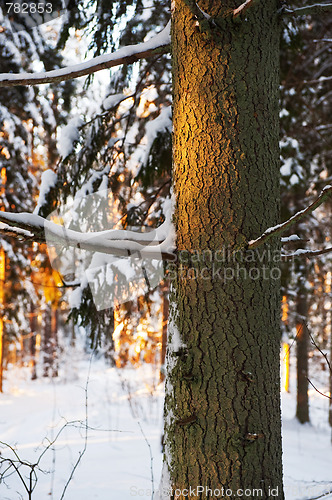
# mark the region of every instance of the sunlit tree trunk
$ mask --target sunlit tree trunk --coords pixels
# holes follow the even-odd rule
[[[218,491],[211,497],[238,498],[244,489],[262,491],[261,498],[283,498],[282,485],[279,357],[280,341],[280,320],[278,242],[273,240],[255,252],[245,251],[246,242],[279,222],[278,77],[279,37],[277,1],[254,2],[243,19],[235,20],[228,11],[236,6],[233,2],[212,0],[199,3],[201,9],[218,19],[219,28],[213,28],[212,36],[202,34],[186,0],[174,0],[173,5],[172,47],[174,96],[174,189],[176,200],[174,223],[176,227],[178,256],[177,264],[168,266],[171,281],[169,343],[167,358],[167,378],[165,408],[165,464],[162,477],[168,476],[174,492],[163,493],[163,498],[209,498],[206,488]],[[199,485],[205,490],[189,490]]]

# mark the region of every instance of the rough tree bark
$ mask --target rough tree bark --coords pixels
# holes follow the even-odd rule
[[[195,19],[193,1],[174,0],[172,7],[172,43],[174,98],[174,190],[176,199],[175,216],[178,262],[168,268],[171,282],[169,339],[165,410],[165,455],[163,477],[168,477],[172,490],[161,490],[161,498],[214,498],[236,498],[242,496],[240,490],[247,490],[246,498],[282,498],[281,429],[279,390],[280,307],[278,239],[273,238],[256,250],[245,250],[247,241],[260,235],[268,227],[279,222],[278,75],[279,39],[278,4],[276,0],[253,3],[243,15],[235,19],[231,11],[239,5],[231,1],[206,0],[198,3],[202,10],[217,19],[211,30],[206,22]],[[199,485],[205,490],[189,490]]]

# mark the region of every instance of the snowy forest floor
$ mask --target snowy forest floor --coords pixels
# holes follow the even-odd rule
[[[29,369],[14,368],[6,372],[4,391],[0,396],[0,441],[13,447],[22,461],[36,463],[45,449],[55,438],[60,429],[65,425],[54,445],[50,446],[41,458],[36,472],[37,482],[31,498],[35,500],[95,500],[129,500],[135,498],[151,499],[153,490],[158,488],[162,458],[161,442],[162,424],[163,388],[158,382],[159,372],[149,365],[136,369],[131,368],[117,369],[108,367],[103,359],[94,358],[90,364],[89,358],[67,353],[67,359],[56,379],[39,378],[31,382]],[[310,408],[311,424],[301,425],[295,420],[295,379],[291,377],[291,393],[282,393],[283,434],[285,491],[287,500],[313,499],[332,489],[332,457],[331,430],[328,425],[328,400],[311,389],[310,394]],[[16,471],[12,468],[7,471],[7,478],[0,485],[0,500],[29,499],[28,495]],[[64,496],[63,491],[75,465],[86,445],[86,449]],[[13,451],[1,444],[1,458],[14,458]],[[31,468],[27,465],[22,465],[19,470],[23,479],[27,478]],[[332,500],[332,492],[323,498]],[[6,462],[0,471],[4,470]]]

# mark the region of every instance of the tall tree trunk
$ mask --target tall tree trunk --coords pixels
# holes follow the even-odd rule
[[[31,359],[30,362],[32,370],[31,375],[31,379],[33,380],[37,379],[36,362],[36,346],[37,324],[38,326],[37,319],[37,314],[35,306],[33,302],[31,302],[30,305],[30,333],[31,335],[29,339],[30,345],[30,355]]]
[[[165,363],[166,359],[167,337],[168,318],[169,314],[169,297],[168,299],[169,288],[168,283],[164,283],[162,290],[162,335],[161,358],[160,380],[165,381]]]
[[[44,377],[58,377],[57,358],[57,340],[58,318],[58,312],[56,307],[53,304],[45,309],[44,320],[44,337],[43,341]]]
[[[5,251],[0,247],[0,394],[3,390],[3,360],[4,348],[3,343],[4,345],[4,322],[3,318],[4,312],[4,290],[5,278],[6,262],[6,258]]]
[[[309,332],[306,324],[308,317],[308,298],[307,281],[308,267],[305,259],[298,258],[295,262],[295,266],[294,270],[296,278],[296,349],[297,371],[297,398],[296,417],[300,423],[304,423],[309,422],[309,408],[308,385],[308,356]],[[306,195],[306,190],[304,186],[300,185],[296,189],[294,201],[295,212],[300,211],[302,202]],[[296,227],[295,232],[301,239],[307,238],[305,225],[301,221]],[[296,248],[301,248],[301,243],[297,243]]]
[[[201,33],[186,0],[174,0],[172,11],[172,43],[174,98],[174,188],[176,203],[174,220],[177,234],[178,262],[168,270],[171,281],[169,343],[167,358],[167,379],[165,406],[165,463],[163,475],[168,475],[173,490],[165,498],[207,498],[212,495],[233,498],[251,490],[250,498],[258,497],[283,499],[282,480],[279,360],[280,339],[279,262],[278,241],[273,240],[255,252],[243,250],[247,242],[279,222],[278,76],[279,42],[278,4],[276,0],[257,2],[247,10],[245,19],[235,20],[228,11],[236,6],[229,0],[209,0],[200,2],[200,8],[218,20],[211,37]]]

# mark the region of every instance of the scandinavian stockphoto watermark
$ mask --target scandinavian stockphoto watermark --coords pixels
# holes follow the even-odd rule
[[[239,488],[235,490],[227,487],[222,487],[213,489],[207,486],[199,485],[197,486],[191,486],[181,489],[176,489],[171,487],[165,488],[161,491],[159,491],[159,496],[162,498],[173,498],[176,500],[186,498],[228,498],[232,497],[236,498],[274,498],[279,496],[279,487],[268,487],[267,497],[265,495],[262,488]],[[139,488],[135,486],[131,486],[130,491],[130,496],[135,497],[146,498],[151,496],[152,493],[150,489]]]
[[[212,279],[221,281],[226,284],[231,281],[248,280],[252,281],[263,280],[279,280],[281,276],[280,261],[281,263],[281,253],[279,249],[271,250],[267,248],[257,249],[244,249],[233,251],[226,248],[214,251],[209,250],[199,251],[179,251],[176,255],[176,261],[170,262],[167,269],[168,275],[168,279],[173,280],[180,278],[191,280],[205,280]]]
[[[63,16],[75,6],[75,0],[1,0],[0,6],[1,6],[3,15],[7,17],[11,23],[11,27],[14,32],[18,32],[24,30],[31,29]]]

